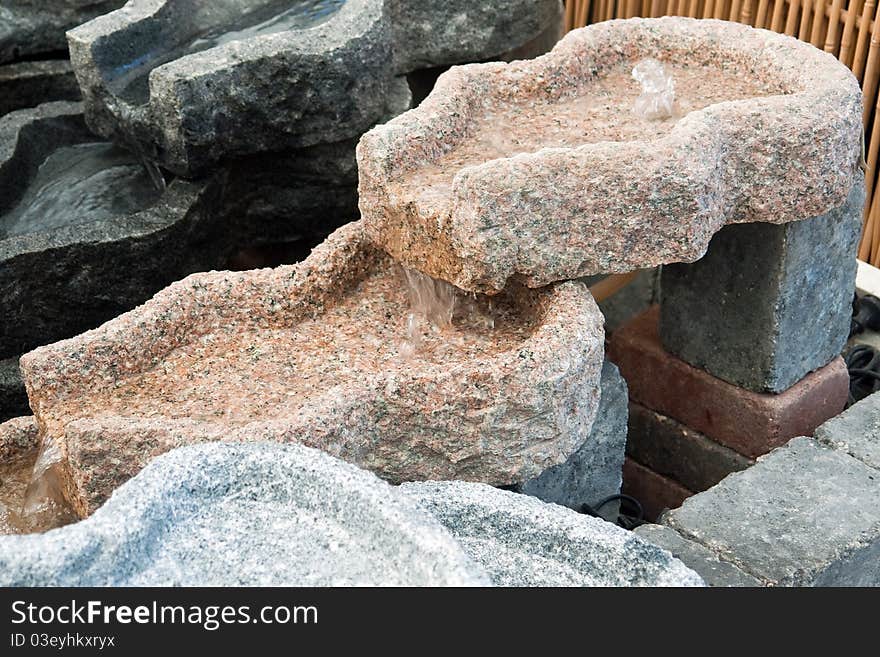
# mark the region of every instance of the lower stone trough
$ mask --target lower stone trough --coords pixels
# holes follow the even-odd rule
[[[169,287],[143,306],[79,337],[35,350],[20,359],[23,376],[42,437],[58,443],[65,495],[82,517],[94,511],[116,487],[161,453],[182,445],[213,440],[298,442],[322,449],[394,480],[456,478],[504,485],[526,480],[567,459],[587,438],[596,413],[603,352],[602,317],[580,283],[565,283],[539,290],[516,287],[495,298],[463,298],[444,331],[424,323],[408,329],[409,306],[402,279],[393,262],[366,242],[359,222],[341,228],[299,265],[239,273],[222,272],[194,275]]]

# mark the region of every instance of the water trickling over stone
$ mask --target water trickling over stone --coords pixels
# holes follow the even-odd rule
[[[67,225],[81,224],[110,219],[145,209],[157,201],[161,193],[151,176],[133,155],[109,143],[84,143],[57,149],[47,157],[17,204],[0,217],[0,238],[60,228]]]

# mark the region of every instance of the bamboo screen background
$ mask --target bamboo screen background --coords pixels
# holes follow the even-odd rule
[[[864,229],[858,258],[880,267],[880,190],[878,186],[878,153],[880,149],[880,122],[878,118],[880,66],[880,2],[876,0],[566,0],[566,29],[615,18],[652,17],[671,15],[732,20],[794,36],[832,54],[851,69],[862,85],[864,102],[863,117],[865,136],[867,193]]]

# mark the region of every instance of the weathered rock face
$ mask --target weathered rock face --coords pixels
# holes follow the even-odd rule
[[[318,447],[393,480],[457,478],[503,484],[528,479],[569,457],[586,439],[596,412],[603,353],[602,318],[593,300],[579,283],[566,283],[536,291],[515,286],[499,298],[474,301],[475,313],[454,320],[449,330],[421,333],[419,350],[408,358],[403,349],[409,309],[403,284],[391,260],[365,242],[360,222],[341,228],[299,265],[236,274],[227,272],[194,275],[166,289],[143,306],[77,338],[41,348],[22,357],[21,369],[42,435],[57,439],[65,460],[67,497],[83,516],[93,511],[115,487],[140,470],[152,457],[180,445],[211,440],[297,442]],[[473,319],[490,312],[495,329]]]
[[[46,53],[64,52],[67,48],[66,31],[95,17],[113,10],[123,5],[126,0],[5,0],[0,8],[0,63],[12,61]]]
[[[464,553],[457,543],[431,516],[419,511],[414,503],[374,476],[318,451],[299,446],[213,444],[183,448],[161,457],[115,493],[108,503],[87,520],[40,535],[0,536],[0,583],[6,586],[295,586],[372,585],[439,586],[488,584],[488,578]]]
[[[176,179],[160,194],[137,159],[112,145],[99,143],[84,125],[80,104],[61,102],[13,112],[0,119],[0,287],[4,292],[3,312],[0,316],[0,358],[14,357],[33,347],[84,331],[141,303],[167,284],[191,272],[223,265],[225,235],[213,228],[222,187],[222,175],[197,183]]]
[[[488,572],[493,584],[500,586],[702,586],[699,576],[663,550],[610,523],[577,513],[565,507],[544,503],[532,497],[473,483],[447,481],[409,483],[401,485],[401,491],[416,501],[421,509],[437,518],[460,543],[468,555]]]
[[[531,61],[460,66],[441,76],[433,92],[419,107],[365,134],[359,145],[360,206],[369,238],[403,263],[468,290],[495,292],[511,278],[534,287],[591,274],[629,271],[665,263],[696,260],[704,254],[710,239],[724,224],[750,222],[784,223],[818,215],[842,204],[860,171],[861,99],[857,79],[833,57],[792,38],[728,22],[664,18],[605,22],[569,33],[549,54]],[[629,74],[635,63],[645,58],[660,58],[675,80],[678,114],[666,119],[643,119],[632,111],[640,90]]]
[[[499,1],[468,12],[457,2],[443,9],[424,9],[425,3],[407,0],[315,0],[283,5],[266,0],[218,0],[209,4],[195,0],[131,0],[125,7],[81,26],[69,33],[71,57],[86,103],[88,125],[99,134],[131,144],[173,172],[190,177],[225,157],[353,139],[380,120],[387,97],[407,84],[401,76],[417,65],[449,64],[453,46],[467,56],[493,56],[533,39],[559,18],[560,0],[520,1],[513,7]],[[469,20],[455,21],[428,37],[421,22],[446,13]]]
[[[66,100],[71,101],[78,101],[81,97],[77,83],[69,62],[65,60],[49,60],[43,61],[24,62],[0,66],[0,116],[15,110],[36,106],[46,102]]]

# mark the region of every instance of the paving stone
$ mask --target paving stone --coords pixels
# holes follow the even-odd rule
[[[845,364],[839,357],[821,369],[810,374],[781,394],[758,393],[735,386],[713,376],[666,352],[660,342],[657,328],[659,311],[655,306],[613,333],[608,346],[608,358],[618,366],[628,386],[631,400],[674,419],[715,441],[751,458],[761,455],[799,435],[811,435],[817,426],[841,412],[848,397],[849,379]]]
[[[544,503],[532,497],[479,484],[457,481],[431,482],[403,483],[401,491],[415,500],[423,510],[432,515],[458,540],[468,555],[488,572],[494,585],[503,586],[703,586],[699,576],[663,550],[611,523],[575,512],[562,506]]]
[[[822,215],[781,225],[759,223],[724,227],[710,242],[707,254],[693,264],[675,264],[664,267],[661,280],[662,298],[659,333],[664,347],[679,358],[733,384],[758,392],[783,392],[809,373],[826,365],[841,353],[849,334],[856,273],[856,250],[861,231],[865,194],[863,181],[859,179],[847,198],[846,203]]]
[[[752,464],[751,460],[672,419],[633,402],[629,407],[629,416],[626,451],[627,455],[655,472],[680,482],[687,488],[696,492],[704,491],[717,483],[732,472],[743,470]]]
[[[547,501],[579,510],[584,503],[594,506],[608,497],[620,493],[625,446],[627,438],[627,388],[616,366],[606,360],[603,365],[600,382],[600,395],[597,413],[588,436],[580,448],[564,463],[550,468],[537,477],[518,486],[518,491]],[[617,517],[618,503],[609,503],[600,510],[605,518],[611,520]]]
[[[661,525],[647,524],[635,528],[634,533],[649,542],[665,549],[701,576],[709,587],[750,587],[761,586],[761,582],[729,563],[721,560],[704,546],[684,538],[672,529]]]
[[[840,585],[875,586],[880,584],[880,472],[843,452],[826,447],[811,439],[800,437],[760,459],[752,468],[731,475],[711,489],[690,498],[679,508],[664,515],[663,522],[691,540],[699,542],[726,560],[766,583],[785,586],[831,586]]]
[[[816,429],[814,436],[819,441],[830,445],[845,452],[872,467],[880,469],[880,393],[875,393],[858,402],[838,416],[826,422]]]
[[[678,482],[668,477],[659,474],[628,457],[624,461],[622,492],[634,498],[640,502],[644,511],[646,520],[655,521],[667,510],[679,507],[689,497],[695,493],[687,489]]]

